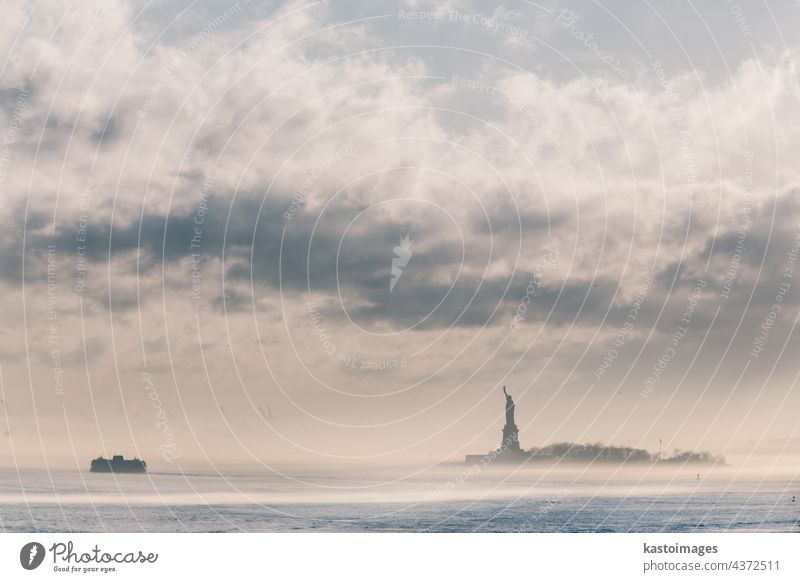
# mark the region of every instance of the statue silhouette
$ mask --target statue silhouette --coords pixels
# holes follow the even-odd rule
[[[515,426],[514,413],[515,415],[515,405],[511,395],[508,394],[504,385],[503,389],[506,399],[506,426],[511,427]]]
[[[506,423],[503,429],[503,439],[501,445],[501,450],[506,450],[515,453],[521,453],[518,436],[518,429],[515,423],[515,404],[512,397],[508,393],[505,386],[503,386],[503,391],[506,398],[505,411]]]

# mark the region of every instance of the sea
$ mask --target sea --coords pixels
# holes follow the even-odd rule
[[[153,471],[146,474],[95,474],[80,470],[0,469],[0,532],[543,532],[696,532],[747,531],[800,533],[800,480],[791,474],[766,476],[733,468],[683,467],[668,471],[645,468],[589,467],[479,468],[454,463],[423,467],[274,468]]]

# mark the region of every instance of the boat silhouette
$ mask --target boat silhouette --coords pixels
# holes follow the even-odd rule
[[[147,466],[145,462],[137,458],[127,460],[121,455],[114,455],[110,460],[101,456],[91,461],[90,472],[105,473],[147,473]]]

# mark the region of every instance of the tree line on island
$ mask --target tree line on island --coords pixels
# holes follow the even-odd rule
[[[701,464],[725,464],[724,456],[704,451],[697,452],[675,449],[672,455],[666,456],[661,453],[652,454],[646,450],[636,448],[612,446],[601,443],[592,443],[582,444],[566,442],[561,442],[539,447],[535,447],[527,451],[531,460],[550,460],[592,462],[633,463],[674,464],[696,463]]]

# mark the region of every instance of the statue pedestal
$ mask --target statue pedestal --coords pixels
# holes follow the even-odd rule
[[[507,425],[503,428],[503,439],[499,448],[484,455],[466,455],[465,460],[466,464],[471,464],[484,466],[490,463],[495,464],[513,464],[517,465],[525,463],[530,459],[530,455],[521,449],[518,438],[519,429],[515,424]]]
[[[506,424],[503,429],[503,433],[501,445],[501,450],[517,453],[522,453],[518,438],[519,429],[516,425],[510,425]]]

